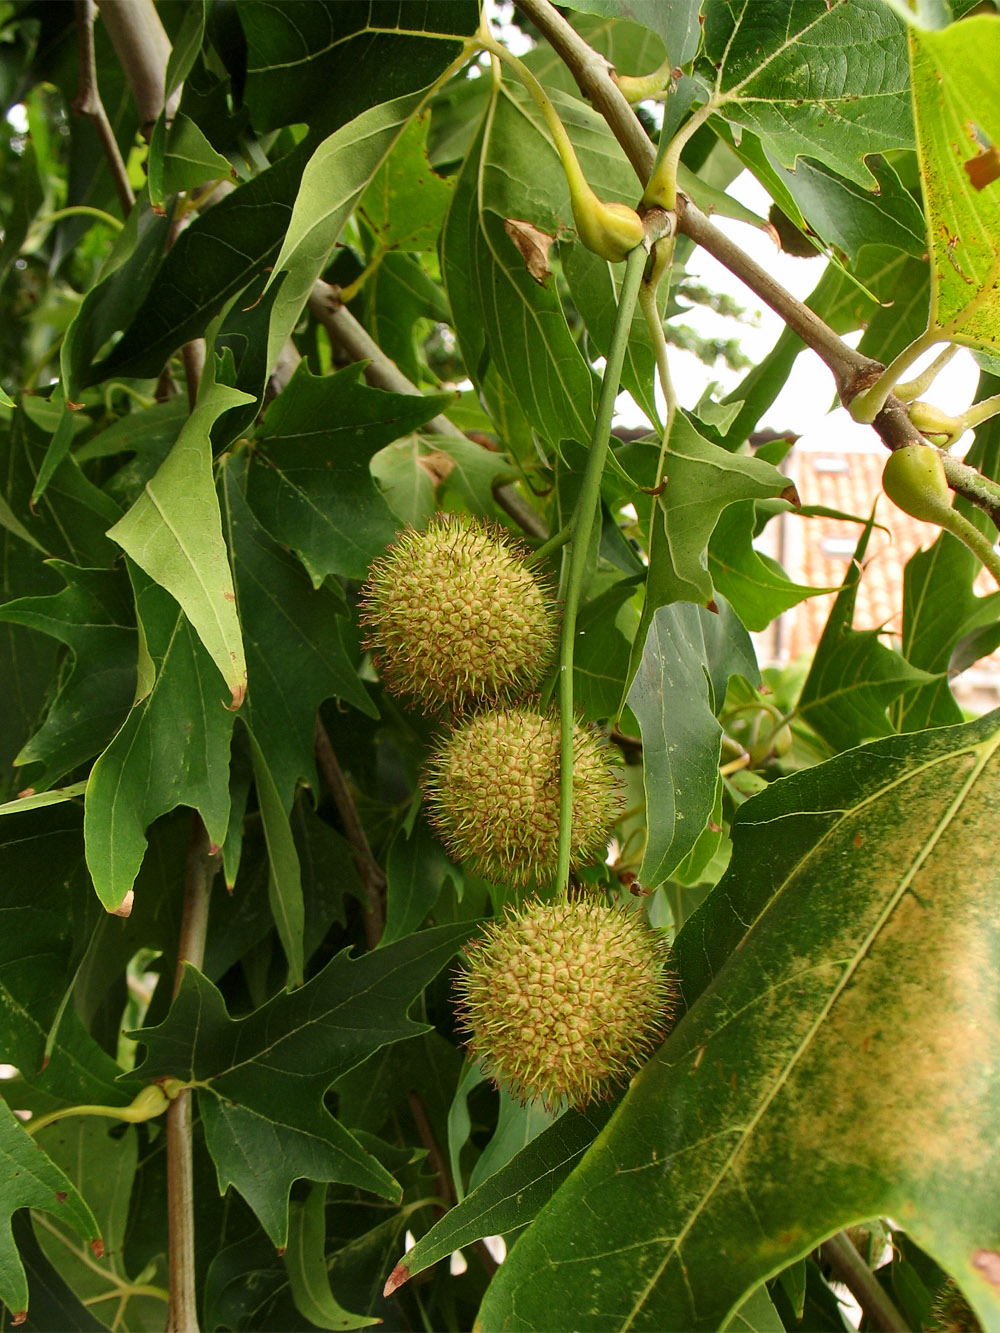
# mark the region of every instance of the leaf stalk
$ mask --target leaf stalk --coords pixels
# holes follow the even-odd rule
[[[574,511],[564,599],[559,661],[560,753],[560,817],[557,874],[557,888],[562,894],[568,890],[572,840],[573,772],[574,745],[573,664],[576,624],[593,526],[598,514],[601,481],[608,450],[612,420],[629,333],[648,254],[647,246],[639,245],[629,254],[619,296],[619,302],[607,358],[591,442],[580,491]]]

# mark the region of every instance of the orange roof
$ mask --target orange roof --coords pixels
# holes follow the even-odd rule
[[[882,628],[898,637],[901,631],[904,566],[917,549],[932,545],[940,531],[935,525],[921,522],[900,511],[881,492],[881,474],[887,454],[883,448],[836,451],[795,447],[786,458],[784,469],[795,482],[803,507],[819,506],[866,518],[875,504],[876,527],[872,532],[864,560],[864,569],[857,591],[854,625],[857,629]],[[839,586],[847,573],[861,530],[861,523],[826,517],[785,514],[781,519],[775,554],[793,581],[814,586]],[[813,650],[825,625],[835,593],[810,598],[781,616],[780,658],[786,661]],[[975,585],[980,596],[996,590],[992,580],[984,569]],[[1000,672],[1000,659],[990,658],[979,664]]]

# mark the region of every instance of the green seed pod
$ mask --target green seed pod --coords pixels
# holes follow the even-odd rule
[[[560,791],[560,726],[557,718],[523,706],[485,712],[464,722],[434,750],[425,770],[424,787],[430,820],[452,856],[491,881],[519,888],[534,882],[545,884],[556,873],[558,858]],[[574,727],[574,781],[571,864],[577,865],[606,850],[610,833],[621,811],[620,784],[606,745],[591,731]]]
[[[928,445],[908,445],[894,451],[886,462],[882,476],[882,485],[887,496],[904,512],[922,521],[942,524],[942,515],[952,509],[952,499],[940,453],[935,447]]]
[[[622,262],[635,247],[643,242],[645,233],[642,220],[634,209],[621,202],[602,202],[584,181],[574,189],[572,180],[570,186],[572,212],[577,231],[585,247],[610,262]]]
[[[389,691],[418,701],[428,711],[517,698],[536,689],[553,655],[559,626],[554,603],[546,583],[527,566],[524,549],[502,529],[459,516],[440,515],[423,531],[409,530],[372,566],[362,594],[362,621],[369,629],[366,644]]]
[[[935,444],[946,446],[953,444],[964,432],[966,426],[963,420],[945,413],[933,405],[922,400],[916,400],[909,405],[908,414],[913,425],[923,434]]]
[[[564,1099],[577,1108],[621,1085],[664,1037],[676,1005],[676,981],[668,969],[669,952],[663,936],[636,912],[581,899],[546,903],[536,900],[490,924],[467,950],[468,967],[455,982],[461,1023],[468,1036],[469,1055],[482,1061],[485,1072],[523,1102],[538,1099],[551,1110]]]

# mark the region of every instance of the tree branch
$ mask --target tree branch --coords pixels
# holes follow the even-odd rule
[[[713,224],[689,198],[678,193],[676,229],[706,249],[774,311],[821,358],[833,374],[842,403],[847,407],[856,395],[875,383],[885,366],[851,348],[811,310],[788,291]],[[617,83],[613,68],[577,33],[548,0],[514,0],[518,8],[534,23],[572,73],[583,96],[602,114],[643,184],[647,184],[655,162],[655,149]],[[871,425],[889,450],[927,442],[910,420],[906,406],[892,394]],[[976,470],[946,457],[946,473],[950,487],[987,513],[1000,528],[1000,505],[976,482]]]
[[[849,1289],[866,1315],[871,1328],[880,1333],[907,1333],[908,1325],[846,1234],[841,1231],[823,1243],[819,1251],[821,1258],[832,1270],[835,1278]]]
[[[152,0],[96,0],[116,53],[130,86],[138,112],[143,135],[148,141],[155,123],[164,107],[166,70],[171,52],[171,44]],[[179,88],[172,96],[168,108],[168,120],[175,113],[180,94]]]
[[[94,0],[75,0],[75,15],[77,28],[79,73],[78,90],[71,107],[77,114],[87,116],[94,125],[109,165],[116,190],[124,215],[128,216],[135,199],[118,145],[99,94],[93,32],[93,25],[97,12]]]
[[[366,896],[368,905],[365,915],[366,938],[369,949],[377,947],[384,929],[385,912],[386,876],[373,855],[353,799],[322,720],[317,716],[315,734],[315,750],[317,761],[340,816]]]
[[[326,329],[332,341],[354,361],[366,360],[365,377],[371,386],[398,393],[419,395],[420,391],[382,350],[341,301],[338,288],[319,280],[314,286],[308,301],[308,309]],[[497,502],[529,536],[544,540],[548,537],[548,529],[532,506],[522,499],[513,485],[494,486],[493,493]],[[454,438],[467,438],[446,416],[438,415],[424,426],[426,432]]]

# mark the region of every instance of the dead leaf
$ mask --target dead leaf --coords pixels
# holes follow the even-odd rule
[[[528,222],[516,219],[505,219],[505,230],[520,252],[525,261],[530,276],[540,285],[545,286],[552,273],[548,263],[548,251],[555,238]]]
[[[1000,178],[1000,151],[994,146],[965,161],[963,165],[974,189],[981,190],[993,181]]]
[[[427,454],[420,456],[417,460],[418,465],[427,473],[435,487],[445,480],[455,466],[454,461],[450,456],[441,451],[433,451]]]

